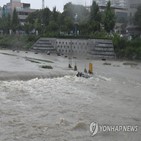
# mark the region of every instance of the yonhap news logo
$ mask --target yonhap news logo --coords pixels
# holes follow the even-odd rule
[[[90,132],[92,136],[94,136],[98,133],[103,132],[128,132],[126,133],[131,132],[137,132],[138,130],[138,126],[128,125],[101,125],[95,122],[92,122],[90,125]]]
[[[93,136],[94,136],[98,133],[99,127],[99,125],[97,123],[93,122],[90,124],[90,131],[92,135]]]

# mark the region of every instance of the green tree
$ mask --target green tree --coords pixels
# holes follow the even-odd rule
[[[34,24],[35,29],[38,30],[40,29],[41,25],[41,24],[38,18],[36,18]]]
[[[104,16],[103,20],[104,28],[108,33],[114,29],[115,23],[115,16],[114,12],[111,8],[111,4],[110,0],[107,4],[106,9],[104,12]]]
[[[44,8],[46,9],[41,10],[41,20],[43,25],[47,26],[48,25],[51,18],[51,14],[52,14],[49,8]],[[40,17],[39,16],[39,18],[40,18]]]
[[[29,32],[29,28],[31,31],[31,26],[33,29],[37,29],[37,27],[41,26],[41,33],[47,35],[49,34],[46,32],[51,32],[51,34],[57,34],[62,31],[62,32],[66,33],[70,33],[74,28],[75,19],[74,18],[77,13],[78,17],[78,23],[81,24],[87,24],[88,19],[89,15],[89,13],[84,6],[79,5],[75,5],[71,3],[66,3],[68,4],[64,5],[64,11],[61,13],[56,10],[56,8],[55,6],[51,12],[50,9],[46,8],[45,9],[36,11],[32,13],[28,16],[25,28],[26,28],[26,32]]]
[[[41,11],[37,10],[34,12],[29,14],[29,15],[26,20],[26,23],[29,23],[33,25],[35,21],[35,19],[39,18],[40,17],[41,18],[40,14],[41,16],[40,12],[41,14]]]
[[[118,58],[125,57],[125,52],[127,45],[127,40],[123,38],[119,37],[121,36],[117,34],[115,34],[112,40],[113,40],[114,49],[116,54],[117,59]]]
[[[93,2],[91,8],[90,17],[90,21],[94,21],[95,22],[96,21],[100,23],[101,21],[101,14],[100,13],[98,4],[94,1]]]
[[[65,17],[64,16],[62,25],[60,25],[60,30],[64,32],[64,33],[68,33],[69,35],[70,31],[74,30],[73,29],[73,22],[71,18],[72,17]]]
[[[73,20],[74,14],[72,8],[73,10],[73,6],[72,3],[66,3],[68,4],[64,5],[64,10],[62,14],[61,15],[60,20],[61,18],[60,23],[60,31],[64,33],[68,33],[66,34],[70,33],[71,30],[73,30]]]
[[[14,9],[12,17],[12,28],[14,32],[18,29],[19,25],[20,25],[17,12],[16,9]]]
[[[12,26],[11,23],[12,25],[11,20],[11,16],[12,15],[8,14],[7,19],[7,25],[9,29],[13,28],[10,26]]]
[[[92,33],[97,32],[95,31],[100,31],[101,16],[101,15],[98,4],[94,1],[93,2],[91,8],[90,15],[89,24],[88,28],[89,26],[89,32]]]
[[[141,27],[141,6],[139,6],[136,13],[135,14],[134,19],[134,23],[139,26]]]
[[[27,34],[28,34],[32,31],[34,27],[33,28],[33,24],[29,23],[25,23],[24,25],[24,29]]]
[[[69,2],[69,4],[68,2],[65,6],[64,4],[64,10],[62,14],[66,17],[70,17],[73,22],[74,20],[74,18],[77,13],[78,16],[78,22],[80,23],[84,23],[85,21],[85,24],[88,20],[89,14],[88,10],[83,6],[81,5],[75,5]]]
[[[83,29],[78,27],[80,27],[80,25],[83,25],[87,23],[88,22],[89,14],[88,10],[83,6],[81,5],[75,5],[69,2],[69,4],[68,2],[65,6],[64,4],[64,10],[62,14],[61,15],[61,31],[65,32],[70,33],[70,31],[75,31],[75,26],[77,26],[77,30],[79,29]],[[77,13],[77,22],[75,18],[75,17]],[[83,32],[82,30],[82,32],[80,31],[82,34]]]
[[[9,32],[9,29],[11,29],[11,18],[10,14],[6,15],[4,13],[1,19],[0,17],[0,29],[4,31],[4,33],[8,34],[7,33]]]
[[[39,33],[43,33],[45,32],[47,27],[49,24],[49,23],[51,20],[52,13],[49,8],[46,8],[42,10],[38,10],[32,13],[28,16],[26,20],[27,20],[26,25],[25,27],[27,32],[29,32],[30,29],[30,31],[34,29],[35,29],[39,31]]]
[[[58,20],[59,17],[59,14],[61,13],[57,12],[56,7],[54,7],[52,13],[52,20],[58,22],[59,18]]]
[[[54,21],[50,21],[49,26],[51,31],[56,32],[57,32],[59,28],[57,23]]]
[[[88,36],[90,33],[88,29],[89,25],[88,23],[81,23],[79,26],[80,31],[80,35],[82,36],[86,35],[84,36]]]
[[[49,23],[49,28],[53,30],[51,31],[58,33],[59,29],[59,28],[61,25],[61,13],[56,10],[56,7],[54,7],[52,13],[51,19]]]
[[[74,16],[73,5],[70,1],[69,4],[68,2],[65,6],[64,4],[64,8],[63,15],[71,18],[72,20]]]

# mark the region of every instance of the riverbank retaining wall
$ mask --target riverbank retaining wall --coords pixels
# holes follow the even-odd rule
[[[41,38],[33,45],[33,49],[36,50],[44,52],[53,52],[58,53],[58,54],[67,56],[72,57],[77,57],[94,58],[107,58],[111,59],[115,58],[115,54],[113,44],[111,40],[99,39],[66,39],[48,38]]]

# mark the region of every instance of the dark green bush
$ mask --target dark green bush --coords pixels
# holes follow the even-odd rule
[[[118,35],[114,35],[113,42],[114,47],[117,58],[121,58],[134,59],[141,59],[141,40],[140,38],[131,40],[129,42],[127,39],[123,38]]]
[[[36,42],[39,38],[39,36],[33,35],[27,35],[27,41],[30,42]]]

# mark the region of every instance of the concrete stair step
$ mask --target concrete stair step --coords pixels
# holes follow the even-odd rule
[[[32,48],[35,50],[46,51],[55,52],[56,50],[54,47],[54,41],[52,38],[51,40],[47,38],[40,38],[33,46]]]
[[[40,47],[54,47],[52,45],[42,44],[36,44],[33,46]]]

